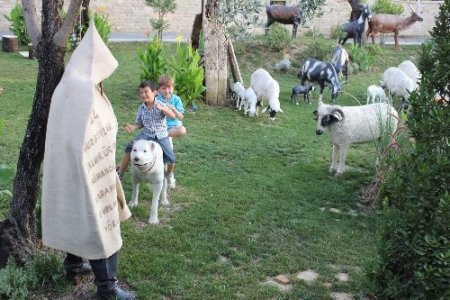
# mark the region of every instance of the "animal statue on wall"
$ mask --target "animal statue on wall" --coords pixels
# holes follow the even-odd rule
[[[374,37],[379,33],[394,33],[395,47],[396,51],[400,50],[398,41],[398,37],[399,31],[403,30],[407,28],[413,24],[418,21],[422,22],[423,18],[419,15],[415,11],[410,4],[408,4],[411,10],[411,14],[407,17],[403,17],[391,14],[374,14],[368,23],[367,38],[371,35],[372,43],[375,43]]]
[[[297,6],[271,5],[266,5],[267,21],[265,25],[265,35],[267,35],[269,31],[269,27],[275,22],[286,24],[293,24],[292,37],[293,38],[297,37],[296,36],[298,25],[302,22],[303,16],[302,12],[300,10]]]
[[[358,19],[351,22],[346,23],[342,25],[343,36],[339,39],[339,43],[343,45],[345,44],[348,38],[353,38],[354,44],[358,44],[361,48],[363,35],[365,30],[365,24],[366,20],[372,17],[371,11],[369,5],[365,4],[361,6],[362,12]]]

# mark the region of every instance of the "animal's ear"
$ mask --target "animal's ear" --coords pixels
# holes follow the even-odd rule
[[[155,144],[154,143],[150,143],[150,149],[152,152],[155,148]]]
[[[338,121],[342,121],[344,119],[344,115],[342,111],[339,109],[334,109],[331,113],[330,115],[335,119]]]

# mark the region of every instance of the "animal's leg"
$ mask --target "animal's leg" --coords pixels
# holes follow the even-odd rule
[[[159,223],[158,214],[159,198],[162,191],[163,186],[163,182],[161,180],[161,182],[153,184],[153,191],[151,207],[149,220],[147,221],[151,224],[157,224]]]
[[[400,49],[398,41],[398,30],[394,31],[394,32],[395,48],[398,52]]]
[[[348,152],[350,146],[349,144],[347,145],[345,144],[340,146],[339,158],[339,162],[336,174],[335,173],[335,177],[339,177],[343,175],[345,167],[345,163]]]
[[[320,83],[320,91],[319,102],[323,101],[322,100],[324,87],[325,87],[324,83]]]
[[[265,26],[265,35],[267,36],[269,31],[269,27],[274,23],[274,20],[268,20]]]
[[[332,163],[329,169],[329,173],[334,176],[337,170],[338,160],[340,150],[340,146],[338,145],[333,145],[332,158]]]
[[[293,24],[292,37],[294,40],[296,37],[296,36],[298,25],[299,24],[295,23]]]
[[[160,197],[161,203],[164,206],[168,206],[169,204],[167,192],[167,186],[168,186],[167,182],[167,178],[165,177],[163,182],[163,186],[162,188]]]
[[[139,189],[140,183],[136,181],[133,177],[132,182],[133,191],[132,194],[132,198],[128,205],[130,208],[134,207],[138,205]]]

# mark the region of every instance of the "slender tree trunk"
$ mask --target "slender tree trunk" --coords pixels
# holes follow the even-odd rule
[[[220,0],[207,0],[205,11],[205,16],[203,22],[205,45],[204,57],[205,65],[206,102],[211,105],[225,105],[226,97],[227,83],[228,41],[224,26],[219,21],[217,17],[217,11],[219,6]]]
[[[42,33],[36,48],[36,53],[39,63],[37,82],[32,109],[25,135],[21,148],[17,165],[17,171],[13,187],[13,197],[8,218],[0,224],[0,268],[4,266],[10,256],[14,257],[18,263],[23,264],[35,250],[35,207],[37,199],[41,165],[43,160],[47,121],[52,95],[61,78],[64,71],[64,60],[65,48],[57,46],[53,39],[55,34],[61,27],[61,19],[62,1],[48,1],[44,0],[42,14]]]

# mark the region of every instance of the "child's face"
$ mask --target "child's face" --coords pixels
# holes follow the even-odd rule
[[[155,94],[156,96],[156,91],[152,91],[150,87],[146,86],[147,87],[141,88],[139,90],[139,94],[141,98],[144,103],[150,103],[150,104],[154,102]]]
[[[173,87],[171,86],[161,86],[160,89],[159,89],[164,98],[168,99],[169,98],[170,98],[173,92]]]

